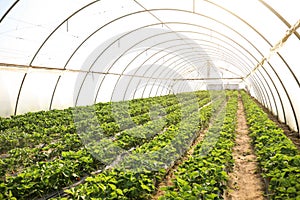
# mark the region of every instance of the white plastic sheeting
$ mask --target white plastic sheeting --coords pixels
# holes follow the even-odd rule
[[[176,93],[193,90],[206,89],[207,84],[222,84],[227,87],[231,84],[239,84],[241,88],[245,88],[266,107],[294,130],[299,132],[300,106],[297,100],[300,84],[300,72],[298,55],[300,51],[300,31],[296,26],[286,40],[273,51],[270,51],[300,19],[298,2],[294,0],[247,0],[243,1],[233,0],[123,0],[34,0],[20,1],[9,0],[0,2],[0,103],[0,116],[7,116],[26,112],[90,104],[101,101],[115,101]]]

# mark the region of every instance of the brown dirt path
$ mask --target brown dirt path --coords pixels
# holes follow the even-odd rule
[[[238,114],[238,122],[237,129],[236,144],[233,150],[233,157],[235,161],[234,165],[233,170],[229,175],[229,185],[225,195],[225,200],[262,200],[266,199],[263,194],[264,194],[264,185],[259,173],[258,172],[258,164],[256,160],[257,158],[254,153],[251,144],[251,139],[248,135],[248,128],[246,122],[243,105],[241,100],[239,97],[237,116]]]

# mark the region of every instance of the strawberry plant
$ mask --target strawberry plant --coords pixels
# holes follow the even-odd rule
[[[196,146],[194,152],[191,157],[180,165],[175,173],[175,177],[172,181],[174,186],[164,187],[165,194],[158,198],[162,200],[169,199],[221,199],[225,188],[226,188],[226,182],[228,178],[226,171],[232,167],[233,159],[231,153],[232,148],[234,144],[234,136],[236,123],[237,101],[237,93],[232,94],[227,94],[231,96],[225,110],[221,110],[217,116],[213,124],[209,129],[205,136],[204,140]],[[219,134],[219,138],[215,136]]]
[[[299,190],[300,184],[300,157],[299,152],[295,146],[278,126],[272,121],[268,117],[258,105],[244,92],[242,94],[248,124],[256,154],[257,154],[261,169],[262,175],[267,185],[268,195],[270,199],[300,199],[300,194]]]
[[[170,160],[179,158],[189,146],[199,128],[207,125],[210,116],[211,106],[204,107],[199,114],[197,109],[208,103],[210,99],[207,92],[199,92],[195,95],[199,98],[194,100],[195,94],[186,93],[181,96],[179,101],[177,96],[173,95],[143,99],[129,101],[129,108],[124,102],[108,103],[99,103],[92,106],[85,106],[60,110],[44,111],[5,118],[1,118],[0,141],[4,144],[0,148],[2,156],[0,160],[0,199],[25,199],[40,198],[49,193],[56,191],[77,181],[84,176],[96,170],[104,169],[105,163],[100,162],[87,151],[92,148],[94,153],[105,154],[110,152],[102,152],[107,148],[116,148],[113,152],[118,153],[118,148],[122,147],[126,149],[137,147],[129,157],[119,166],[124,167],[132,162],[142,162],[139,153],[143,152],[147,154],[149,159],[145,160],[147,166],[155,167],[159,165],[163,168],[171,164]],[[163,170],[150,173],[144,166],[136,171],[127,171],[123,169],[124,173],[119,173],[118,169],[108,170],[105,177],[117,178],[120,182],[113,181],[105,186],[111,198],[138,198],[147,198],[155,189],[155,184],[161,180],[166,172]],[[92,177],[87,179],[87,185],[83,185],[89,193],[95,189]],[[105,140],[109,140],[110,147],[106,146]],[[84,195],[76,189],[75,194]],[[97,141],[102,141],[103,145],[98,145]],[[153,106],[162,105],[158,109]],[[170,157],[166,157],[163,153],[167,153]],[[152,109],[156,110],[151,114]],[[177,138],[174,143],[173,138]]]
[[[195,138],[195,135],[201,127],[200,122],[200,116],[209,116],[206,112],[211,113],[210,106],[205,107],[205,109],[199,111],[193,106],[187,106],[186,109],[192,111],[188,116],[188,112],[185,113],[185,118],[179,123],[181,124],[170,125],[164,133],[156,135],[152,140],[143,144],[131,152],[133,153],[125,157],[115,168],[105,171],[98,175],[87,178],[85,183],[74,188],[64,191],[69,195],[68,198],[80,199],[91,198],[122,199],[149,199],[156,188],[155,186],[162,180],[166,173],[166,168],[169,168],[173,163],[173,161],[181,157]],[[203,124],[208,124],[209,118],[203,119]]]

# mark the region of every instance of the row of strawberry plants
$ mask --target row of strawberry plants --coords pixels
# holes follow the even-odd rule
[[[25,131],[22,125],[16,126],[11,127],[1,131],[0,141],[2,145],[0,148],[0,152],[3,153],[17,147],[19,148],[26,147],[33,147],[39,144],[44,143],[50,142],[53,140],[59,139],[62,134],[67,133],[75,133],[75,127],[72,119],[67,119],[69,120],[68,125],[64,125],[64,120],[60,119],[51,121],[59,121],[63,123],[60,125],[55,125],[51,127],[43,126],[39,126],[39,129],[35,128],[37,125],[34,123],[24,125],[28,127]],[[104,131],[109,133],[111,128],[105,124],[102,127]],[[49,115],[44,115],[45,121],[48,121],[46,120]],[[14,119],[10,119],[10,121],[15,121]],[[33,131],[30,129],[36,129]],[[22,119],[24,118],[19,118]]]
[[[170,106],[161,109],[154,115],[152,115],[152,122],[159,118],[165,117],[165,120],[168,126],[169,125],[173,124],[177,121],[180,120],[181,116],[181,111],[183,111],[185,106],[193,103],[196,104],[194,99],[188,96],[184,99],[183,103],[179,103],[172,105],[168,105]],[[103,138],[102,134],[98,134],[100,128],[98,124],[97,119],[93,118],[92,119],[88,119],[77,125],[80,127],[76,130],[78,131],[81,136],[82,134],[84,140],[90,140],[88,135],[91,135],[92,140],[95,140],[97,135],[100,137],[99,139]],[[198,106],[202,106],[211,100],[208,98],[206,98],[202,100],[198,100],[201,105]],[[118,130],[114,130],[110,136],[115,136],[117,132],[118,138],[122,135],[118,133]],[[128,118],[125,120],[129,121],[132,119]],[[140,128],[137,126],[133,126],[133,128]],[[128,128],[124,130],[129,130]],[[92,133],[90,134],[85,134],[87,133]],[[150,123],[151,125],[151,120]]]
[[[181,119],[183,117],[181,111],[188,111],[191,105],[198,107],[198,103],[192,103],[193,99],[186,98],[187,101],[180,105],[175,107],[176,109],[168,110],[167,115],[163,115],[153,120],[146,123],[142,126],[137,126],[120,132],[113,137],[107,138],[103,138],[103,135],[100,133],[85,130],[84,134],[81,134],[81,138],[85,143],[87,148],[92,152],[96,153],[97,157],[106,162],[104,163],[110,162],[116,158],[120,154],[125,150],[138,146],[148,141],[167,127],[177,124]],[[209,98],[206,98],[200,101],[199,100],[199,105],[203,105],[207,104],[210,100]]]
[[[152,133],[158,133],[159,131],[154,129],[159,127],[164,128],[171,125],[171,124],[175,124],[182,118],[174,118],[176,119],[171,119],[167,118],[167,123],[164,118],[161,118],[155,121],[153,121],[149,122],[145,128],[146,129],[140,129],[137,127],[136,129],[126,130],[121,134],[117,136],[117,142],[121,142],[117,145],[125,149],[129,149],[133,146],[137,146],[143,143],[144,143],[143,140],[147,140],[149,138],[154,134]],[[210,102],[210,99],[207,98],[205,99],[198,103],[201,107]]]
[[[172,181],[173,185],[163,188],[165,194],[159,197],[160,200],[171,199],[185,200],[186,199],[222,199],[223,192],[226,187],[226,182],[228,179],[226,172],[231,168],[233,163],[232,152],[232,148],[234,145],[235,130],[236,124],[237,100],[237,94],[236,92],[232,94],[228,94],[230,98],[227,104],[226,109],[221,111],[216,118],[213,124],[209,129],[205,136],[204,140],[198,144],[196,146],[193,153],[189,159],[180,164],[175,173],[175,177]]]
[[[208,119],[210,118],[212,106],[205,106],[200,108],[195,104],[188,104],[181,110],[184,110],[180,119],[176,119],[176,123],[174,123],[169,127],[165,133],[159,135],[149,142],[144,144],[138,148],[134,150],[129,160],[132,158],[139,160],[142,160],[139,158],[139,154],[144,154],[144,153],[148,154],[149,159],[151,159],[158,155],[159,149],[167,150],[167,146],[172,148],[177,146],[176,151],[178,156],[179,150],[186,149],[183,147],[189,147],[189,143],[188,140],[192,140],[191,136],[195,136],[197,132],[201,126],[208,126]],[[217,109],[221,101],[219,101],[213,104],[214,109]],[[204,105],[208,103],[208,99],[203,99],[200,104]],[[170,160],[175,160],[175,158],[171,158],[169,153],[169,157],[165,157],[163,158],[162,153],[161,158],[165,159]],[[152,150],[150,149],[154,149],[154,154],[148,153]],[[164,165],[168,162],[163,161]],[[171,147],[169,144],[172,142]],[[189,135],[191,137],[185,137]]]
[[[135,99],[127,102],[103,103],[99,103],[92,106],[79,107],[62,110],[52,110],[47,112],[43,111],[32,113],[27,113],[23,115],[13,116],[10,118],[1,118],[0,130],[3,131],[10,128],[18,127],[20,131],[24,131],[29,133],[34,132],[38,132],[42,131],[46,128],[50,128],[54,126],[59,126],[63,125],[67,126],[73,124],[73,115],[82,110],[83,108],[86,112],[80,114],[78,121],[89,117],[94,111],[98,117],[100,123],[114,121],[115,117],[112,111],[117,113],[121,116],[124,115],[132,117],[146,113],[148,113],[154,103],[167,107],[174,104],[178,104],[178,98],[174,95],[167,95],[169,96],[146,98],[148,99]],[[202,95],[204,97],[209,95],[203,92],[200,96]],[[106,118],[102,118],[103,115]]]
[[[21,145],[17,145],[13,142],[8,145],[4,142],[2,142],[3,146],[1,146],[6,148],[10,146],[12,147],[12,150],[7,153],[9,154],[1,155],[6,158],[1,160],[1,169],[6,168],[11,168],[8,166],[13,166],[14,161],[20,161],[26,166],[33,162],[51,158],[52,156],[56,156],[59,154],[59,150],[66,150],[71,149],[78,148],[83,145],[81,145],[79,138],[75,132],[75,127],[68,128],[71,126],[67,126],[62,125],[61,127],[56,126],[48,128],[45,128],[43,133],[37,133],[35,132],[31,134],[30,133],[20,132],[24,134],[21,134],[17,131],[11,130],[19,127],[15,126],[11,129],[6,129],[5,131],[9,130],[11,134],[15,136],[14,141]],[[46,116],[53,116],[52,114],[48,115],[47,112],[37,112],[36,115],[42,118],[41,113],[45,113],[44,118],[48,121]],[[32,116],[34,113],[30,113],[23,116],[14,117],[9,121],[14,121],[14,118],[19,119],[23,119],[24,116]],[[1,134],[1,138],[6,141],[10,142],[8,134]],[[33,117],[26,120],[29,121],[36,118]],[[57,111],[49,111],[50,114]],[[24,146],[26,148],[18,148]],[[63,113],[66,111],[60,111]],[[96,105],[99,107],[99,104]]]
[[[90,114],[90,117],[86,116],[86,119],[80,121],[76,123],[77,131],[80,135],[81,132],[88,132],[86,131],[95,132],[99,132],[100,128],[105,135],[106,136],[113,136],[117,133],[123,130],[125,130],[134,127],[138,125],[141,125],[150,121],[150,118],[154,118],[161,117],[167,114],[174,113],[173,116],[178,116],[179,113],[182,109],[181,108],[185,106],[184,104],[186,104],[187,105],[196,100],[190,98],[189,96],[185,97],[183,103],[176,102],[176,104],[172,105],[165,105],[168,107],[163,107],[157,106],[154,112],[146,113],[142,116],[147,115],[146,120],[143,116],[142,119],[142,123],[141,123],[135,118],[140,118],[140,115],[135,117],[125,116],[117,112],[115,115],[118,116],[114,118],[122,118],[120,119],[116,119],[117,121],[106,123],[101,124],[101,121],[99,127],[99,120],[94,116]],[[168,115],[166,120],[168,121],[171,120],[171,124],[173,119],[172,115]],[[82,115],[86,115],[84,109],[80,111],[78,111],[80,116]],[[164,110],[166,111],[164,114]],[[113,108],[110,109],[113,110]],[[174,112],[176,111],[177,113]]]
[[[61,125],[63,126],[54,126],[49,128],[45,128],[42,130],[38,132],[28,132],[22,131],[19,127],[15,127],[7,129],[3,131],[0,131],[0,141],[2,145],[1,144],[0,150],[0,154],[4,154],[13,149],[16,148],[30,147],[30,148],[34,147],[38,145],[48,144],[55,140],[59,139],[62,135],[67,134],[74,133],[75,131],[75,127],[70,125],[68,126]]]
[[[1,119],[0,130],[4,130],[15,127],[19,127],[22,131],[29,132],[37,132],[41,130],[41,126],[43,128],[50,128],[54,126],[59,126],[63,125],[65,126],[70,125],[70,122],[72,122],[72,113],[70,109],[65,109],[63,110],[54,110],[48,111],[30,112],[25,114],[12,116],[8,118],[3,118]]]
[[[8,168],[8,169],[12,168],[12,169],[8,171],[16,171],[14,167],[18,167],[18,165],[26,167],[27,166],[35,162],[50,159],[55,156],[59,156],[62,151],[65,151],[70,149],[74,150],[79,148],[81,145],[82,147],[81,142],[77,136],[78,135],[73,135],[67,134],[61,136],[61,140],[56,140],[56,143],[51,142],[51,144],[49,145],[43,145],[43,148],[31,148],[27,147],[23,148],[16,148],[9,151],[9,157],[5,159],[2,160],[1,164],[2,168]],[[141,128],[141,126],[138,126],[131,129],[125,130],[131,132],[137,131],[137,129]],[[147,124],[150,125],[156,122],[157,121],[151,121]],[[49,140],[49,143],[51,141],[51,137],[47,137],[45,138]],[[95,129],[94,131],[100,131],[96,129]],[[121,142],[123,140],[117,140]],[[159,122],[163,120],[159,120],[158,122]],[[151,129],[151,126],[148,127]],[[174,120],[173,123],[175,123]]]
[[[38,146],[40,140],[43,141],[42,148],[30,148],[33,146],[28,146],[24,145],[26,148],[16,148],[12,149],[9,153],[11,159],[10,159],[9,163],[13,164],[12,160],[17,160],[22,161],[25,155],[28,159],[25,159],[24,160],[24,165],[30,164],[27,160],[33,161],[34,163],[35,159],[29,159],[30,158],[37,157],[37,161],[39,160],[48,159],[52,156],[56,156],[59,151],[56,151],[60,149],[67,150],[69,145],[69,149],[73,149],[80,146],[80,140],[78,143],[78,138],[70,137],[74,139],[73,140],[64,144],[65,141],[69,141],[70,132],[74,132],[74,127],[67,127],[63,126],[60,128],[56,126],[47,129],[43,129],[47,132],[43,133],[37,133],[29,134],[25,133],[21,134],[18,132],[13,132],[13,134],[21,138],[21,141],[17,139],[15,140],[19,143],[21,143]],[[18,145],[13,144],[10,146],[18,147]],[[9,147],[4,143],[2,143],[4,147]],[[39,153],[43,156],[36,156],[37,153]],[[49,135],[49,131],[55,133]],[[54,139],[57,143],[52,144]],[[97,126],[95,131],[99,131]],[[5,133],[0,135],[5,137]],[[66,135],[61,134],[66,132]],[[40,112],[36,114],[40,115]],[[50,150],[54,148],[54,151]],[[35,155],[32,155],[33,151]],[[51,137],[53,135],[56,137]],[[102,129],[106,130],[105,128]],[[7,155],[4,156],[7,157]],[[10,140],[5,140],[8,141]],[[3,166],[3,161],[2,164]]]
[[[167,147],[168,141],[176,135],[178,127],[172,125],[166,131],[159,135],[149,142],[144,144],[140,147],[132,152],[132,154],[122,162],[122,170],[118,169],[114,170],[108,174],[104,173],[106,178],[111,179],[109,182],[115,179],[119,180],[123,180],[127,177],[131,177],[130,179],[132,180],[132,171],[126,171],[125,168],[132,168],[139,165],[139,169],[135,169],[143,174],[142,175],[146,182],[148,181],[148,185],[140,182],[138,183],[134,183],[137,187],[133,190],[136,192],[128,192],[134,196],[135,196],[137,191],[141,192],[141,186],[144,193],[151,188],[149,184],[151,185],[149,181],[151,179],[146,179],[151,177],[155,179],[159,179],[160,177],[159,175],[155,175],[146,170],[147,171],[144,175],[144,170],[142,170],[142,165],[147,165],[143,167],[150,167],[155,165],[155,169],[159,166],[165,166],[166,162],[155,160],[153,155],[158,153],[160,149],[164,149],[163,153],[158,157],[162,158],[165,153],[168,153]],[[104,185],[103,173],[94,179],[90,177],[85,180],[88,182],[92,182],[96,180],[102,180]],[[70,190],[67,190],[73,194],[80,191],[74,188]],[[112,184],[109,185],[115,189],[115,190],[120,192],[120,189],[115,188]],[[133,172],[135,176],[139,176],[137,172]],[[119,174],[117,175],[121,177],[116,178],[114,174]],[[143,153],[146,153],[147,157],[143,157]],[[114,196],[116,193],[114,192],[110,195]],[[115,151],[121,155],[122,152]],[[126,172],[125,174],[121,171],[125,170]],[[188,110],[191,108],[187,107],[185,108]],[[153,148],[153,152],[149,151]],[[191,131],[191,126],[188,130]],[[139,198],[140,198],[144,195],[140,195]],[[194,105],[189,107],[196,107]],[[113,144],[111,148],[115,147]],[[108,152],[106,148],[106,154]],[[111,156],[115,158],[115,155]],[[196,125],[192,127],[197,127]],[[81,186],[84,188],[86,186]]]
[[[52,162],[40,162],[33,166],[30,170],[20,174],[15,178],[9,177],[7,181],[9,185],[14,186],[18,180],[22,180],[26,184],[23,184],[23,189],[19,184],[20,191],[17,192],[13,190],[17,188],[12,188],[12,193],[17,193],[25,196],[26,191],[31,190],[30,194],[34,194],[40,192],[40,194],[43,188],[45,193],[49,191],[45,188],[51,189],[51,187],[57,187],[58,185],[62,185],[69,184],[71,181],[94,168],[94,164],[93,157],[89,156],[87,152],[83,150],[84,151],[79,151],[79,154],[72,157],[68,160],[64,155],[62,161],[55,160]],[[55,181],[56,185],[49,181],[44,184],[37,184],[40,177],[47,180],[47,178],[51,179],[56,180],[60,179],[60,181]],[[63,173],[63,175],[60,173],[55,173],[50,169],[55,169],[59,172],[65,171],[69,173]],[[77,160],[78,164],[72,166],[72,162],[68,162],[69,160],[72,161]],[[82,165],[86,165],[87,170],[81,170],[77,169],[83,166]],[[41,167],[45,173],[41,173],[39,169]],[[7,196],[9,192],[6,186],[6,192]],[[78,152],[70,152],[71,154],[75,154]],[[84,158],[78,161],[77,158]],[[68,152],[63,152],[63,154],[67,154]],[[76,172],[79,170],[79,174],[74,172]],[[35,176],[31,176],[31,174],[35,174]],[[52,167],[54,166],[61,166],[59,167]],[[5,186],[2,184],[3,188]],[[70,163],[69,165],[66,163]],[[49,175],[49,171],[51,172]],[[67,176],[64,175],[67,174]]]
[[[243,92],[242,95],[244,105],[251,138],[253,139],[253,143],[256,155],[258,156],[258,160],[261,168],[262,175],[265,181],[268,195],[270,199],[300,199],[300,157],[299,152],[290,139],[284,134],[283,130],[276,125],[276,123],[269,119],[267,114],[251,99],[249,95]]]
[[[40,147],[42,146],[32,148],[28,147],[20,148],[15,148],[9,151],[7,155],[0,159],[0,180],[4,180],[6,176],[15,175],[21,172],[26,168],[29,167],[37,162],[52,160],[59,157],[63,151],[67,151],[71,149],[80,149],[82,146],[81,140],[79,138],[76,134],[64,134],[59,141],[51,142],[50,144]]]
[[[42,161],[41,162],[37,162],[29,167],[24,169],[24,171],[20,173],[15,176],[6,176],[6,181],[1,185],[2,191],[0,191],[7,194],[11,192],[17,196],[22,197],[26,197],[27,195],[34,194],[36,195],[51,192],[51,190],[56,189],[60,187],[68,185],[84,175],[85,174],[99,169],[103,165],[96,159],[85,149],[81,149],[76,151],[62,151],[59,156],[59,157],[51,161],[46,162]],[[36,152],[35,152],[37,156],[40,155]],[[43,182],[44,179],[47,182]],[[32,191],[29,194],[28,191]]]
[[[166,174],[166,169],[177,159],[183,154],[182,149],[186,150],[191,143],[192,139],[194,139],[197,131],[199,131],[199,111],[195,108],[191,115],[176,126],[172,126],[162,134],[158,135],[148,143],[146,143],[133,151],[132,154],[124,158],[115,168],[107,170],[96,176],[87,178],[85,183],[74,188],[65,191],[69,194],[69,198],[81,199],[88,198],[124,199],[148,199],[155,190],[157,183],[161,181]],[[203,115],[207,118],[204,120],[209,121],[209,117],[211,113],[211,105],[205,108],[200,110],[200,115]],[[202,123],[207,125],[207,122],[203,121]]]
[[[27,143],[34,144],[39,147],[32,147],[24,145],[24,148],[15,148],[9,151],[7,156],[5,154],[6,159],[1,159],[2,162],[0,164],[1,168],[8,168],[12,172],[16,171],[14,167],[23,166],[25,167],[35,162],[50,159],[54,157],[59,155],[63,151],[65,151],[70,149],[74,150],[80,148],[82,145],[77,134],[74,134],[74,127],[71,128],[63,126],[61,128],[56,126],[48,129],[43,130],[52,130],[53,134],[43,133],[26,134],[30,137],[23,137],[22,140],[25,140],[21,143]],[[40,141],[35,138],[39,136],[43,143],[41,146],[37,145]],[[95,130],[93,131],[99,131],[99,123],[98,125]],[[18,134],[17,132],[14,134]]]
[[[133,128],[122,131],[113,138],[104,138],[98,135],[87,133],[83,136],[86,143],[86,147],[99,159],[105,163],[110,163],[114,160],[121,154],[126,153],[127,150],[131,149],[148,142],[154,137],[158,134],[163,133],[166,129],[179,123],[183,116],[182,116],[181,110],[190,110],[190,108],[198,105],[194,104],[191,106],[188,102],[184,108],[180,107],[168,114],[162,117],[152,121],[150,121],[142,126],[138,126]],[[208,99],[202,100],[207,103]]]
[[[31,112],[21,115],[12,116],[9,118],[1,118],[0,130],[4,130],[9,128],[18,127],[22,128],[23,131],[28,132],[36,132],[43,128],[49,128],[54,126],[69,125],[73,122],[73,114],[74,108],[67,108],[69,109],[59,110],[43,111],[35,112]],[[173,103],[176,99],[174,95],[169,95],[161,97],[156,97],[148,98],[144,99],[132,100],[128,102],[129,107],[125,110],[129,110],[131,115],[135,116],[149,111],[149,104],[151,107],[153,101],[158,102],[162,102],[163,105],[168,105],[168,101],[171,100]],[[103,115],[107,115],[111,111],[111,107],[112,103],[98,103],[92,106],[83,107],[86,109],[90,109],[90,113],[91,112],[95,111],[99,116]],[[117,102],[113,104],[116,108],[120,107]],[[86,116],[82,116],[83,120]]]
[[[68,130],[68,133],[75,133],[74,119],[77,122],[84,120],[93,116],[97,117],[97,124],[101,124],[102,131],[109,133],[118,129],[120,125],[126,127],[126,124],[133,124],[132,122],[140,124],[150,120],[149,115],[148,115],[139,111],[147,112],[154,103],[161,103],[166,106],[170,103],[164,103],[169,101],[176,102],[176,97],[173,95],[163,97],[157,97],[145,99],[137,101],[137,100],[128,101],[128,103],[99,103],[92,106],[79,107],[62,110],[41,111],[34,113],[27,113],[23,115],[13,116],[10,118],[1,118],[0,131],[0,143],[1,141],[0,153],[4,153],[16,147],[20,148],[25,147],[33,147],[39,144],[51,141],[57,139],[57,133],[61,134]],[[116,116],[111,111],[118,111],[118,115],[125,114],[130,118],[126,117],[124,121],[120,121],[119,124],[113,123],[109,123],[115,121]],[[77,123],[75,127],[79,127]]]

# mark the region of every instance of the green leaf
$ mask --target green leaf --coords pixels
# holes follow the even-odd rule
[[[209,194],[204,195],[208,198],[206,199],[214,199],[218,197],[218,195],[213,193]]]
[[[288,193],[292,194],[296,194],[297,191],[296,190],[294,187],[289,187],[287,190]]]
[[[107,184],[110,186],[113,191],[114,191],[118,188],[113,184],[109,184],[111,183]]]
[[[167,186],[163,186],[165,187],[161,187],[160,190],[163,191],[168,191],[170,188]]]
[[[151,192],[151,190],[147,185],[143,184],[141,184],[142,189],[146,190],[150,192]]]
[[[178,177],[176,177],[176,181],[178,182],[181,187],[185,186],[189,184],[188,182]]]
[[[122,190],[121,189],[117,189],[116,192],[120,195],[124,195]]]

